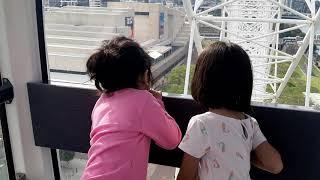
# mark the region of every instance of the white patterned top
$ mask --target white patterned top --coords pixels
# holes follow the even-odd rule
[[[250,180],[249,170],[250,172],[250,152],[267,139],[265,137],[262,133],[256,120],[247,115],[247,119],[239,120],[216,114],[211,112],[207,112],[202,114],[192,117],[188,125],[187,131],[179,147],[182,150],[193,157],[200,158],[200,162],[198,172],[200,180]]]

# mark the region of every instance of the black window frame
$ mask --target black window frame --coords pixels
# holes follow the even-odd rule
[[[5,103],[1,103],[3,104],[0,104],[0,120],[2,133],[4,146],[5,152],[6,161],[9,178],[11,180],[16,180],[16,175],[13,158],[12,150],[11,145],[10,134],[9,129],[7,116],[6,111],[6,107]],[[3,84],[1,74],[0,75],[0,87]]]

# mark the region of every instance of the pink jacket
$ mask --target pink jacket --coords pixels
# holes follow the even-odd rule
[[[93,110],[92,117],[92,129],[90,135],[91,140],[90,142],[91,146],[88,153],[89,158],[83,175],[81,179],[86,180],[146,180],[148,159],[151,139],[158,145],[166,149],[174,149],[179,143],[181,139],[181,133],[179,128],[175,121],[165,110],[162,100],[154,98],[152,94],[145,90],[129,89],[125,89],[114,92],[111,97],[103,93],[97,102]]]

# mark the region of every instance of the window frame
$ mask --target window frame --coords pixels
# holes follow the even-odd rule
[[[3,141],[5,153],[7,167],[9,178],[11,180],[15,180],[16,178],[16,174],[14,165],[13,156],[11,145],[10,135],[8,123],[6,108],[4,103],[2,104],[0,104],[0,120],[1,126],[0,130],[2,131]],[[1,74],[0,75],[0,87],[3,84]]]
[[[45,37],[44,21],[43,10],[43,4],[42,0],[35,0],[36,10],[37,31],[38,35],[38,42],[39,48],[40,62],[42,81],[42,83],[47,84],[49,84],[49,70],[47,60],[47,53]],[[58,156],[57,149],[50,149],[52,162],[54,176],[56,180],[61,180],[60,168]]]
[[[48,71],[47,56],[45,39],[44,26],[43,15],[43,11],[42,0],[36,0],[36,10],[38,26],[37,25],[38,30],[39,48],[40,54],[40,58],[42,74],[42,82],[45,84],[49,84],[49,76]],[[51,149],[53,166],[54,168],[54,174],[56,179],[61,179],[60,175],[58,158],[56,149]],[[278,107],[283,107],[280,105],[276,105],[274,106],[278,108],[269,107],[265,107],[266,111],[270,111],[274,110],[278,111],[285,110],[284,108],[282,109]],[[186,97],[182,95],[182,96],[178,98],[184,98]],[[276,143],[279,142],[280,141],[276,141],[278,139],[274,139]],[[285,107],[289,107],[291,106],[287,106]],[[182,107],[178,107],[176,108],[180,108]],[[270,119],[271,121],[274,119]]]

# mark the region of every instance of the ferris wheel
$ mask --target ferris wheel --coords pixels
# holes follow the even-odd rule
[[[297,67],[301,58],[309,47],[306,77],[305,105],[309,107],[311,80],[311,76],[313,61],[313,53],[315,30],[319,25],[320,15],[319,9],[316,13],[315,0],[304,0],[305,3],[310,13],[306,14],[298,11],[292,8],[282,0],[223,0],[215,4],[211,4],[206,8],[200,8],[205,4],[204,0],[196,0],[193,6],[189,0],[183,0],[184,7],[191,27],[185,84],[184,93],[187,95],[192,53],[195,47],[198,53],[203,50],[202,44],[202,40],[208,38],[215,38],[213,37],[200,35],[199,27],[204,26],[220,33],[219,40],[224,41],[228,41],[239,44],[246,50],[250,57],[252,62],[254,79],[254,85],[252,97],[253,101],[265,102],[267,100],[276,102],[286,86],[294,71]],[[280,49],[279,45],[280,35],[298,29],[307,29],[306,33],[296,51],[292,53],[288,53]],[[284,76],[279,76],[278,67],[284,63],[288,65]],[[289,18],[283,14],[290,14],[296,18],[293,19]]]

